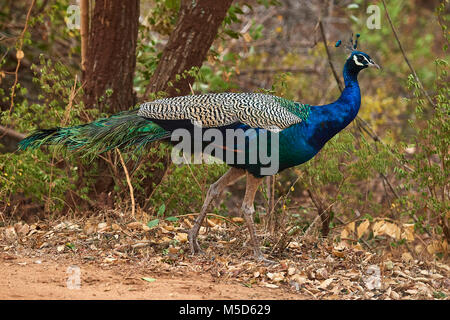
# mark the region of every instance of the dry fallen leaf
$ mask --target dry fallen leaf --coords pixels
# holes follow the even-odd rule
[[[318,288],[323,289],[327,289],[333,281],[333,278],[329,278],[329,279],[324,280],[319,286]]]
[[[400,299],[400,295],[396,292],[392,290],[390,294],[390,296],[391,298],[396,300]]]
[[[427,246],[427,251],[431,254],[442,253],[447,251],[448,250],[448,246],[446,241],[445,240],[443,241],[434,240],[432,243]]]
[[[278,282],[283,281],[285,277],[283,272],[271,273],[269,272],[266,274],[269,279],[273,281]]]
[[[288,275],[292,276],[295,272],[297,270],[293,267],[289,267],[288,270]]]
[[[169,246],[168,251],[173,254],[177,254],[179,252],[179,248],[177,247],[170,247]]]
[[[403,224],[403,231],[401,235],[401,239],[405,239],[408,241],[414,241],[414,224]]]
[[[384,220],[378,220],[373,226],[373,232],[374,236],[383,235],[385,234],[395,239],[400,239],[401,231],[399,227],[395,224]]]
[[[5,229],[5,237],[8,242],[12,242],[17,239],[17,234],[13,226],[12,226]]]
[[[326,268],[319,268],[318,270],[317,268],[316,275],[316,279],[320,280],[327,279],[328,277],[328,272]]]
[[[167,224],[168,225],[164,226],[165,229],[169,231],[174,231],[175,229],[173,225]]]
[[[206,223],[207,221],[208,226],[212,228],[216,226],[216,222],[215,224],[211,219],[206,218]]]
[[[288,245],[288,248],[295,249],[300,249],[300,246],[298,242],[293,241],[292,243],[291,241]]]
[[[414,259],[410,253],[408,252],[404,252],[401,257],[404,262],[410,262],[414,260]]]
[[[346,248],[341,242],[338,246],[334,247],[332,251],[333,255],[337,256],[338,257],[343,258],[345,255],[345,250]]]
[[[370,224],[369,220],[365,219],[357,228],[357,233],[358,239],[362,237],[366,232],[367,231]]]
[[[388,270],[392,270],[394,267],[394,265],[392,261],[391,260],[387,260],[384,264],[384,265],[387,271]]]
[[[303,275],[297,274],[293,274],[295,275],[291,276],[291,280],[292,280],[299,284],[299,285],[303,284],[307,282],[307,277]]]
[[[187,242],[188,240],[188,234],[186,233],[177,233],[174,238],[175,239],[178,241],[184,243],[182,242]]]
[[[252,38],[248,32],[247,32],[243,34],[244,41],[246,42],[250,42],[252,39]]]
[[[18,227],[17,234],[21,237],[23,237],[27,235],[30,230],[30,228],[28,224],[26,224],[22,225],[19,229]]]
[[[137,230],[142,229],[142,225],[144,225],[140,222],[134,221],[136,222],[132,222],[128,224],[127,225],[127,229],[132,230]]]
[[[97,226],[97,231],[100,232],[106,231],[106,230],[108,227],[107,223],[103,222],[101,224],[100,222]]]

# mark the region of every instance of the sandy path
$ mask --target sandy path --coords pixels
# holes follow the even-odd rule
[[[274,289],[257,286],[249,288],[237,283],[227,282],[218,282],[209,275],[191,274],[183,277],[166,275],[133,273],[133,266],[117,266],[107,269],[94,265],[85,264],[80,267],[80,289],[69,289],[66,282],[73,272],[67,272],[71,265],[69,261],[62,261],[42,260],[27,258],[12,258],[8,257],[0,260],[0,299],[301,299],[306,297],[299,294],[291,293],[281,289]],[[142,276],[157,279],[153,282],[143,281]]]

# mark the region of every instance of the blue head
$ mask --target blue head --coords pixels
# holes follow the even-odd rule
[[[358,40],[360,36],[358,33],[354,42],[353,41],[353,35],[349,42],[349,45],[346,46],[346,49],[350,51],[350,54],[346,62],[345,67],[349,72],[357,74],[362,70],[369,67],[375,67],[380,69],[380,66],[373,61],[368,54],[357,50]],[[340,40],[336,42],[336,47],[340,46],[343,41]]]
[[[352,51],[346,62],[347,68],[351,71],[357,73],[362,70],[369,67],[374,67],[380,69],[380,66],[373,61],[368,54],[365,53],[361,51],[357,51],[356,50]]]

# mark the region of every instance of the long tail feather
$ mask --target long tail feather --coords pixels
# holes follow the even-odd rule
[[[136,114],[138,110],[132,110],[119,113],[107,118],[99,119],[90,123],[77,126],[63,128],[59,127],[50,129],[39,129],[19,143],[19,150],[23,150],[27,148],[37,148],[43,145],[60,145],[65,146],[70,150],[75,150],[83,153],[87,156],[93,156],[98,154],[115,148],[124,149],[133,146],[142,147],[151,142],[169,137],[170,133],[154,123]]]

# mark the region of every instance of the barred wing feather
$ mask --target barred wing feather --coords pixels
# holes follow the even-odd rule
[[[215,94],[204,94],[161,99],[141,104],[138,114],[143,117],[151,119],[168,120],[191,120],[192,123],[197,124],[207,128],[224,126],[239,122],[243,123],[255,128],[261,128],[273,131],[279,131],[303,121],[308,117],[309,111],[309,105],[302,104],[271,95],[256,93],[219,93]]]

